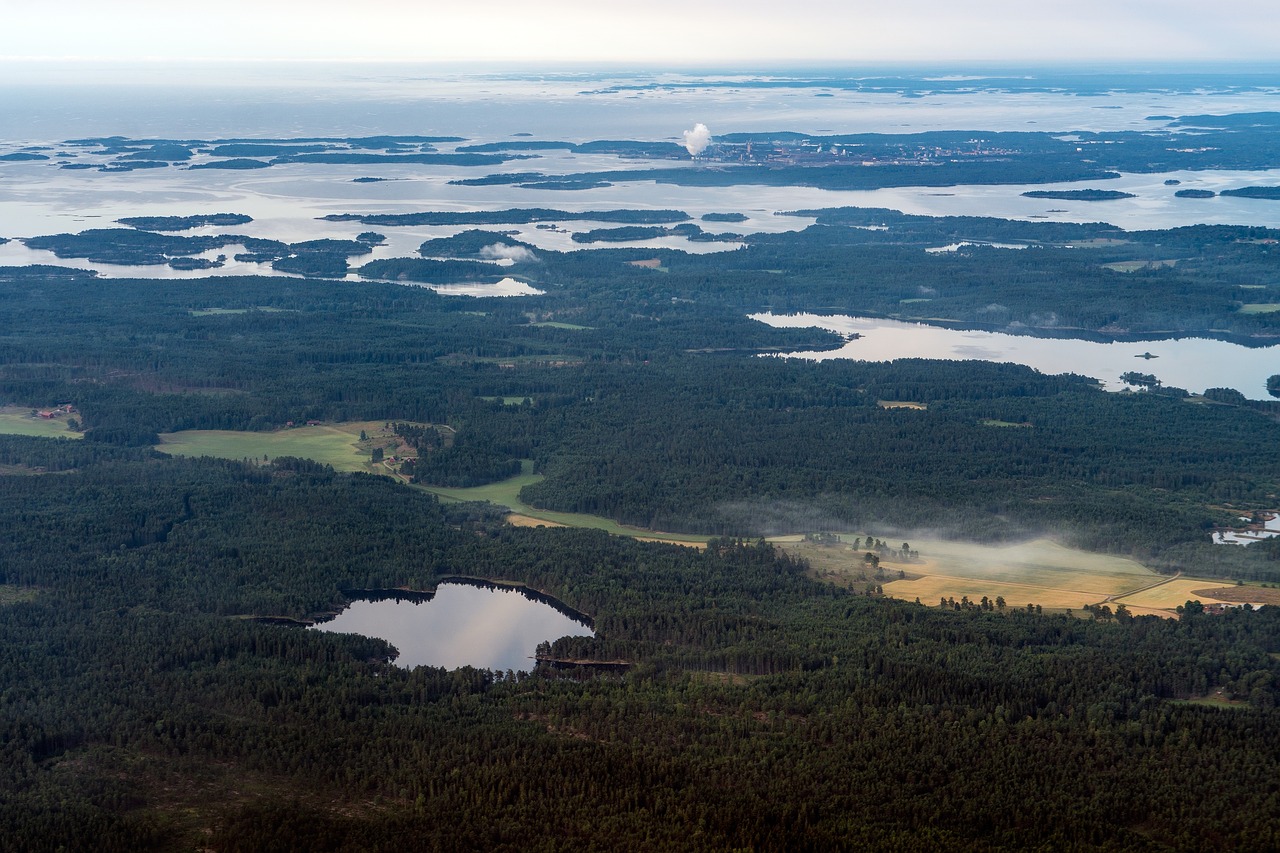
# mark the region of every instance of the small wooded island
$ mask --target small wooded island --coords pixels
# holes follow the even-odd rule
[[[1135,194],[1114,190],[1086,189],[1078,190],[1043,190],[1022,192],[1021,196],[1028,198],[1085,201],[1103,201],[1136,198]]]

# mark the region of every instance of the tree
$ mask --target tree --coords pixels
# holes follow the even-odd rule
[[[1204,612],[1204,604],[1198,600],[1189,600],[1183,605],[1176,608],[1176,611],[1179,615],[1181,620],[1185,621]]]

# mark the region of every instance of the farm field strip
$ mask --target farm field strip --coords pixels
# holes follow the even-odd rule
[[[7,407],[0,409],[0,434],[5,434],[44,437],[57,437],[73,439],[81,439],[83,434],[69,430],[67,424],[67,417],[63,416],[46,419],[38,416],[32,417],[29,408]]]
[[[1205,603],[1232,603],[1224,599],[1215,598],[1202,594],[1206,588],[1221,587],[1223,583],[1222,579],[1212,580],[1189,578],[1184,576],[1159,585],[1115,598],[1115,603],[1122,603],[1131,608],[1140,607],[1162,609],[1171,609],[1183,604],[1189,600],[1199,600]]]
[[[207,456],[230,459],[255,459],[293,456],[331,465],[337,472],[373,471],[368,455],[355,446],[361,429],[382,431],[384,421],[372,422],[350,422],[342,424],[306,426],[268,432],[213,430],[193,430],[163,434],[157,450],[174,455],[189,456]]]
[[[919,561],[901,562],[885,558],[879,562],[886,578],[875,582],[872,570],[862,564],[865,549],[854,551],[845,544],[835,546],[804,542],[802,537],[780,537],[774,541],[809,561],[818,575],[840,583],[866,574],[866,583],[879,583],[886,595],[905,600],[919,599],[925,605],[936,605],[941,598],[971,599],[1003,597],[1009,607],[1025,607],[1028,603],[1058,609],[1108,602],[1113,606],[1123,603],[1136,614],[1147,613],[1166,616],[1190,598],[1212,603],[1217,600],[1193,593],[1208,586],[1221,585],[1221,581],[1162,576],[1130,559],[1076,550],[1044,538],[1009,546],[989,546],[940,540],[911,540],[911,546],[921,554]],[[843,544],[852,540],[856,534],[843,534]],[[909,577],[897,579],[897,572],[904,571]]]

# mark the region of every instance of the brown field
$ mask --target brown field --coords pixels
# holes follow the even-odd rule
[[[1260,587],[1253,585],[1243,585],[1239,586],[1215,587],[1193,590],[1194,595],[1202,600],[1211,599],[1224,602],[1275,605],[1280,605],[1280,589]]]
[[[505,518],[506,522],[514,526],[521,527],[537,527],[541,526],[550,527],[565,527],[569,525],[557,522],[541,519],[526,515],[517,513],[510,513]]]

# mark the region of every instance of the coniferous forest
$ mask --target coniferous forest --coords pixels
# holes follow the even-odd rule
[[[1207,334],[1261,349],[1280,329],[1276,295],[1276,230],[1225,225],[1131,232],[1108,225],[918,216],[858,207],[790,212],[815,224],[775,233],[717,236],[738,248],[704,255],[657,247],[541,249],[486,228],[570,218],[564,210],[347,216],[353,239],[292,242],[173,231],[243,227],[248,216],[170,216],[24,240],[65,260],[162,265],[234,245],[289,277],[110,278],[70,267],[0,267],[0,403],[32,410],[73,403],[78,438],[0,435],[0,851],[743,850],[1268,850],[1280,844],[1280,607],[1209,610],[1189,600],[1177,618],[903,601],[816,580],[807,563],[768,541],[775,534],[891,527],[992,544],[1042,536],[1175,574],[1280,583],[1280,538],[1237,549],[1210,545],[1209,530],[1275,506],[1280,487],[1280,403],[1226,388],[1105,392],[1096,378],[979,360],[810,361],[777,355],[840,346],[832,332],[767,327],[749,313],[848,312],[1102,340],[1142,334]],[[551,640],[529,672],[399,667],[387,641],[304,629],[371,590],[425,593],[456,577],[523,585],[590,619],[595,636]],[[187,459],[159,452],[161,434],[204,428],[267,433],[311,421],[392,423],[419,452],[410,482],[334,469],[308,458]],[[528,505],[714,538],[698,549],[568,527],[515,527],[490,503],[442,501],[421,487],[490,485],[526,470],[541,475],[519,494]],[[706,235],[680,210],[600,210],[586,242]],[[498,279],[482,256],[496,247],[536,294],[513,298],[451,298],[412,284]],[[458,227],[423,244],[418,257],[366,259],[385,231],[410,223]],[[414,164],[502,163],[485,151],[441,156],[416,147]],[[275,157],[272,144],[233,143],[225,157]],[[1073,155],[1045,166],[1055,180],[1080,168]],[[1156,157],[1144,141],[1129,138],[1124,158]],[[742,218],[726,213],[701,217],[730,229]],[[304,157],[353,158],[318,147]],[[923,248],[970,241],[946,254]],[[1018,181],[1036,162],[1017,159]]]

